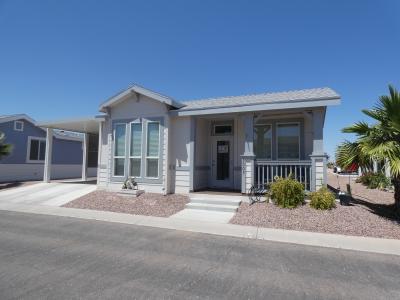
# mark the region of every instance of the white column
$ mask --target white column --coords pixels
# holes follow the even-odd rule
[[[254,163],[255,157],[253,149],[254,131],[254,118],[253,114],[246,114],[243,118],[244,129],[245,139],[244,152],[241,156],[242,164],[241,192],[246,194],[249,189],[254,183]]]
[[[86,133],[85,133],[83,138],[82,151],[82,181],[87,181],[87,169],[88,151],[88,145],[89,135]]]
[[[53,137],[53,129],[47,127],[46,132],[46,142],[44,170],[44,174],[43,181],[48,183],[51,179],[51,171],[52,157]]]
[[[102,150],[102,136],[103,132],[102,128],[103,124],[103,121],[100,121],[99,124],[98,144],[98,155],[97,172],[97,184],[101,183],[99,182],[101,166],[102,160],[101,162]]]
[[[310,156],[312,163],[311,186],[311,190],[313,191],[317,190],[321,187],[326,185],[327,174],[326,167],[327,156],[324,152],[323,139],[323,133],[325,113],[325,109],[317,109],[313,111],[313,117],[312,121],[313,133],[313,151]]]
[[[164,189],[164,195],[166,195],[170,193],[170,160],[169,156],[170,148],[169,150],[170,144],[169,142],[170,138],[170,119],[169,115],[165,115],[164,132],[164,145],[165,153],[163,154],[165,158],[164,161],[164,175],[163,179]]]
[[[374,159],[373,162],[373,172],[376,173],[378,172],[378,163],[376,159]]]
[[[391,170],[389,162],[387,158],[385,160],[385,176],[390,179],[391,177]]]
[[[192,116],[190,120],[190,133],[189,154],[189,176],[190,180],[189,185],[189,191],[193,191],[194,189],[194,182],[195,162],[195,149],[196,145],[195,141],[196,137],[196,118]]]

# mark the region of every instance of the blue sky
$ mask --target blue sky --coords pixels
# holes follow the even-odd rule
[[[330,86],[342,95],[342,106],[328,109],[325,131],[326,151],[333,155],[335,146],[347,136],[339,132],[341,128],[357,120],[366,119],[359,110],[371,107],[380,95],[387,93],[387,86],[390,82],[400,89],[400,1],[309,1],[129,1],[39,1],[0,0],[0,92],[1,114],[26,113],[39,120],[96,115],[99,103],[134,82],[181,100],[209,97]]]

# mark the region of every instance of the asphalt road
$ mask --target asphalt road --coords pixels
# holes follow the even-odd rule
[[[61,217],[35,215],[0,211],[0,299],[162,299],[296,299],[400,299],[400,257],[358,252],[208,235],[103,222],[90,221]]]

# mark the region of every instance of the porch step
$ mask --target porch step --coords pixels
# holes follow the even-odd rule
[[[194,197],[190,197],[190,202],[193,203],[205,204],[218,205],[239,206],[242,200],[238,197],[237,198],[233,197],[228,198],[216,197],[210,198],[212,197],[205,197],[198,196]]]
[[[185,208],[190,209],[205,210],[210,211],[229,212],[235,212],[238,210],[238,206],[240,205],[225,205],[217,204],[199,203],[195,203],[189,202],[191,203],[186,204]]]

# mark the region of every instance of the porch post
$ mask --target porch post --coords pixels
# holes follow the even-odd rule
[[[310,156],[312,164],[311,175],[311,190],[313,191],[317,190],[323,186],[327,185],[327,156],[324,151],[323,142],[323,132],[325,113],[325,109],[317,109],[313,111],[313,117],[312,121],[313,127],[313,151]]]
[[[195,117],[192,116],[190,119],[190,133],[189,154],[189,180],[190,178],[189,185],[189,190],[190,192],[194,190],[194,185],[195,157],[195,150],[196,142],[195,144],[196,134],[196,121]]]
[[[87,181],[87,169],[88,151],[88,141],[89,137],[87,133],[85,133],[83,137],[82,148],[82,181]]]
[[[164,167],[165,173],[163,177],[164,191],[164,195],[166,195],[170,193],[170,159],[169,155],[170,151],[169,146],[170,148],[170,119],[169,115],[166,115],[165,119],[164,130],[164,142],[165,154]]]
[[[377,173],[378,171],[378,163],[376,159],[374,159],[373,162],[373,173]]]
[[[52,157],[53,137],[53,129],[51,128],[46,128],[46,140],[45,157],[44,170],[44,174],[43,181],[47,183],[50,182],[51,178],[51,171]]]
[[[391,170],[388,159],[386,157],[385,162],[385,167],[384,165],[385,171],[385,176],[390,179],[391,177]]]
[[[244,152],[241,156],[242,166],[241,191],[242,193],[246,193],[254,183],[254,177],[255,157],[253,149],[254,133],[254,118],[253,114],[247,114],[243,116],[244,132],[245,137],[244,140],[245,143],[244,148]]]
[[[102,160],[101,162],[102,152],[102,139],[103,131],[102,129],[103,125],[103,121],[100,121],[99,124],[98,145],[98,152],[97,169],[97,184],[101,183],[100,182],[100,172],[101,166]]]

